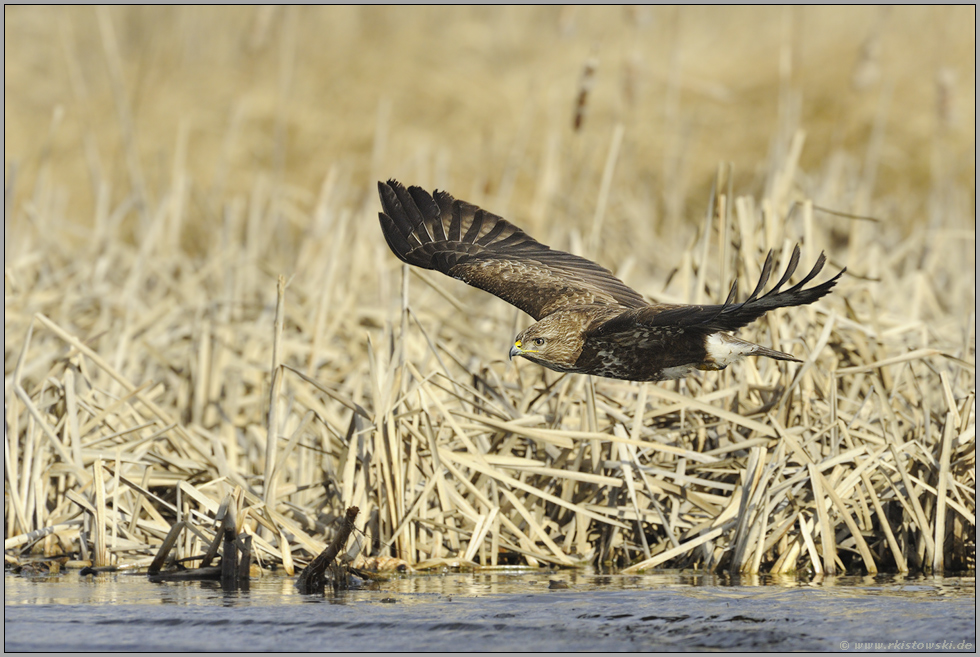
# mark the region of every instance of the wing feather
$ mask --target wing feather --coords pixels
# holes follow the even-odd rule
[[[744,302],[734,303],[734,286],[724,304],[714,305],[686,305],[658,304],[639,309],[630,309],[591,329],[589,335],[606,336],[631,330],[639,326],[700,330],[704,332],[733,331],[750,323],[767,312],[776,308],[810,304],[828,294],[846,270],[842,269],[837,275],[822,284],[807,288],[803,287],[822,270],[826,260],[825,254],[821,253],[812,269],[799,283],[784,291],[779,289],[787,283],[796,269],[800,256],[799,246],[796,246],[784,273],[772,289],[760,297],[759,293],[763,290],[772,272],[772,251],[768,254],[760,279],[754,291]]]
[[[536,241],[510,222],[439,190],[432,195],[418,187],[406,188],[395,180],[378,184],[383,211],[378,215],[388,245],[397,257],[408,264],[438,271],[489,292],[522,309],[536,319],[568,307],[591,304],[619,305],[628,308],[640,308],[647,305],[641,295],[627,286],[606,269],[584,258],[552,249]]]

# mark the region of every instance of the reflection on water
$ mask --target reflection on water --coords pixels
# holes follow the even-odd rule
[[[223,591],[217,582],[149,583],[145,576],[115,573],[81,577],[75,572],[46,577],[5,576],[5,650],[498,650],[739,649],[820,650],[859,649],[860,642],[922,642],[918,649],[973,649],[976,645],[975,579],[914,576],[839,577],[805,581],[789,577],[728,577],[672,572],[635,576],[578,571],[503,570],[402,577],[336,596],[304,596],[296,593],[291,577],[254,578],[248,591]]]
[[[437,599],[539,593],[555,590],[552,581],[565,582],[568,591],[639,591],[689,589],[685,594],[696,597],[699,593],[772,596],[779,589],[818,588],[829,595],[858,596],[884,594],[903,597],[975,597],[975,578],[950,578],[900,575],[848,576],[799,579],[793,576],[745,575],[737,577],[673,571],[641,575],[602,574],[591,571],[560,570],[502,569],[470,573],[447,572],[442,574],[402,576],[383,582],[368,582],[364,589],[324,597],[299,595],[294,588],[295,578],[276,576],[253,578],[248,591],[224,592],[219,582],[179,582],[149,583],[145,575],[118,573],[79,576],[75,570],[59,575],[27,578],[5,575],[5,604],[111,605],[116,604],[167,604],[241,606],[296,604],[320,601],[344,604],[373,601],[391,595],[406,595],[405,602],[423,602]]]

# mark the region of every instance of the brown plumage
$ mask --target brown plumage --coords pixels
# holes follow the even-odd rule
[[[756,288],[745,302],[735,303],[735,285],[723,305],[651,304],[604,268],[591,261],[541,244],[507,221],[439,190],[432,195],[418,187],[405,187],[393,179],[378,185],[383,211],[378,215],[388,246],[402,262],[443,273],[494,294],[531,315],[537,322],[518,335],[510,352],[557,371],[583,373],[629,380],[648,381],[681,378],[696,369],[717,371],[749,354],[798,362],[793,356],[736,338],[728,334],[775,308],[810,304],[828,293],[845,270],[820,285],[804,288],[822,269],[826,259],[822,253],[809,273],[791,289],[779,292],[797,268],[800,252],[797,245],[782,277],[768,293],[760,295],[772,272],[773,259],[770,251]]]

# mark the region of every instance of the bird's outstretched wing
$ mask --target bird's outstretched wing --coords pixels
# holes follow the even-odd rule
[[[493,294],[516,306],[538,320],[560,309],[590,304],[620,305],[630,309],[647,306],[641,295],[627,286],[606,269],[584,258],[556,250],[538,242],[504,219],[440,191],[432,195],[417,186],[406,188],[395,180],[378,184],[383,210],[378,216],[388,245],[398,258],[411,265],[436,270]]]
[[[809,288],[803,287],[821,271],[826,261],[825,255],[821,253],[810,272],[799,283],[784,291],[780,291],[795,271],[800,257],[800,247],[796,245],[783,275],[772,289],[764,295],[759,296],[771,276],[773,265],[773,253],[769,252],[756,288],[745,302],[735,303],[736,285],[733,286],[725,303],[716,305],[683,305],[663,304],[628,310],[589,331],[589,335],[600,336],[635,330],[638,326],[692,329],[707,332],[732,331],[747,325],[767,312],[776,308],[810,304],[827,294],[846,270],[844,269],[828,281]]]

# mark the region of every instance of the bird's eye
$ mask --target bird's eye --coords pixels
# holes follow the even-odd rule
[[[536,346],[542,346],[545,342],[544,338],[538,337],[539,338],[534,338],[532,342]]]

